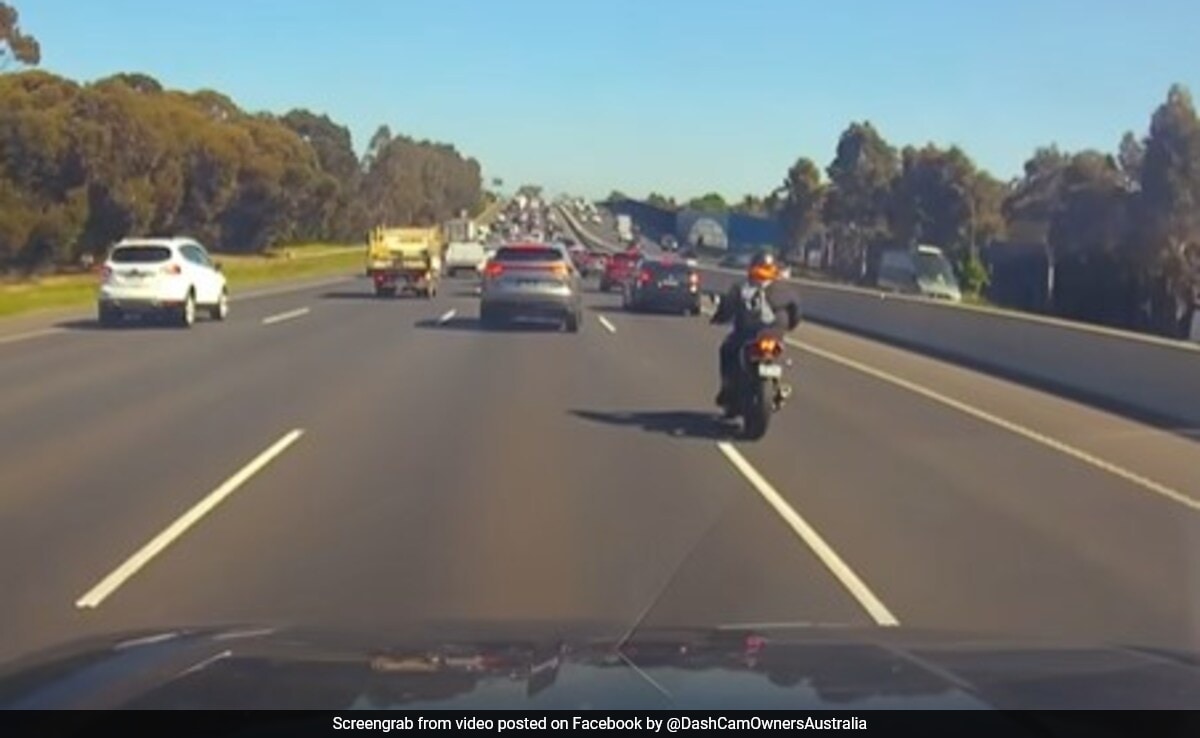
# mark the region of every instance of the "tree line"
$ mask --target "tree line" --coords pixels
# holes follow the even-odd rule
[[[1200,298],[1200,123],[1189,91],[1177,84],[1153,113],[1145,135],[1125,134],[1112,152],[1092,150],[1065,152],[1054,146],[1040,148],[1025,162],[1022,176],[1004,183],[982,169],[958,146],[893,147],[869,121],[851,123],[840,136],[833,159],[823,170],[811,158],[800,157],[787,171],[781,185],[762,199],[749,195],[733,205],[714,192],[682,203],[654,192],[645,201],[660,208],[748,213],[779,218],[784,228],[786,251],[820,250],[827,270],[848,281],[870,281],[873,260],[882,250],[928,244],[940,246],[953,261],[966,292],[985,292],[991,277],[983,255],[998,259],[1019,249],[1041,252],[1038,278],[1047,283],[1044,303],[1035,307],[1060,316],[1177,337],[1186,335]]]
[[[823,173],[810,159],[800,158],[788,171],[781,186],[767,198],[781,218],[792,250],[814,243],[827,247],[834,271],[851,278],[864,274],[870,249],[931,243],[948,251],[968,291],[980,292],[990,279],[979,255],[983,246],[1003,257],[1003,250],[1036,244],[1044,250],[1049,284],[1045,310],[1065,317],[1175,336],[1185,336],[1200,297],[1200,122],[1188,91],[1177,84],[1151,116],[1148,131],[1140,137],[1128,131],[1112,153],[1093,150],[1065,152],[1052,145],[1038,149],[1025,163],[1022,176],[1003,183],[978,167],[959,147],[908,146],[897,152],[869,122],[852,123],[841,135],[834,158]]]
[[[356,155],[348,129],[324,115],[296,109],[281,116],[244,111],[222,93],[206,90],[190,93],[167,89],[145,74],[119,74],[85,85],[29,67],[41,58],[36,40],[20,31],[14,9],[0,2],[0,71],[15,64],[20,67],[0,74],[0,267],[30,269],[101,254],[112,242],[128,235],[190,235],[223,252],[256,252],[281,242],[361,240],[374,225],[430,225],[482,206],[481,165],[449,145],[394,134],[384,125],[375,132],[363,157]]]

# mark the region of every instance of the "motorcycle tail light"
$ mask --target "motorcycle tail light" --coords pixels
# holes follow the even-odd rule
[[[756,356],[774,358],[779,356],[782,352],[782,347],[779,341],[773,338],[765,337],[757,340],[752,348]]]

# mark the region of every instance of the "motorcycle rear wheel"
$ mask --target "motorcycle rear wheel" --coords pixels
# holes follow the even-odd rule
[[[750,388],[746,398],[743,413],[743,438],[747,440],[758,440],[765,436],[769,426],[773,405],[774,392],[771,381],[767,379],[761,379]]]

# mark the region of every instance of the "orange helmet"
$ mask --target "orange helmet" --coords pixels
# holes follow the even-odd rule
[[[764,283],[776,280],[779,275],[779,267],[773,254],[769,252],[763,252],[756,255],[749,266],[748,271],[748,276],[751,281],[758,283]]]

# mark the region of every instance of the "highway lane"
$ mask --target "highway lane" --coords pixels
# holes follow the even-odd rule
[[[1200,428],[1157,427],[1075,400],[1067,399],[1024,382],[974,370],[967,370],[951,360],[935,359],[916,350],[907,350],[841,330],[809,324],[818,340],[803,347],[854,371],[870,374],[885,366],[883,380],[901,386],[911,382],[932,401],[950,405],[966,405],[965,412],[987,417],[984,422],[1009,426],[1009,430],[1046,444],[1064,446],[1058,450],[1082,457],[1092,465],[1112,465],[1117,473],[1128,476],[1150,493],[1162,495],[1200,510],[1200,471],[1194,461]],[[701,268],[706,289],[722,292],[741,275],[731,270],[705,266]]]
[[[1200,606],[1195,575],[1200,556],[1200,513],[1062,453],[838,363],[793,347],[795,395],[764,441],[744,446],[744,455],[823,533],[905,624],[994,632],[1200,646]],[[679,394],[710,401],[715,391],[715,344],[721,334],[700,319],[609,312],[607,317],[644,358],[671,373]],[[1097,411],[926,358],[938,375],[968,381],[981,398],[1005,398],[1014,408],[1052,402],[1063,426],[1097,417]],[[800,342],[836,356],[868,358],[884,369],[927,380],[909,368],[909,353],[807,324],[794,335]],[[1200,500],[1193,442],[1143,429],[1142,443],[1150,444],[1170,463],[1157,471]],[[1137,424],[1107,416],[1106,423],[1132,429]]]
[[[0,346],[62,335],[82,325],[90,324],[95,316],[95,305],[83,307],[76,306],[42,309],[0,319]],[[343,284],[357,278],[349,275],[336,275],[282,280],[250,287],[249,289],[235,289],[231,295],[230,301],[239,311],[242,305],[250,306],[257,301],[284,295]]]
[[[362,292],[328,287],[273,296],[241,306],[225,324],[199,323],[191,332],[150,326],[101,331],[85,321],[60,334],[0,347],[0,381],[5,389],[0,406],[0,579],[9,607],[0,639],[8,648],[35,633],[48,632],[68,593],[68,608],[96,576],[85,568],[118,558],[132,539],[181,511],[202,493],[195,485],[217,484],[229,466],[256,454],[266,438],[280,435],[279,424],[298,422],[289,407],[297,388],[313,369],[296,360],[311,331],[324,336],[328,350],[354,351],[357,341],[338,331],[339,323],[354,312]],[[307,303],[324,306],[305,325],[303,319],[266,327],[262,319]],[[258,413],[247,402],[250,397],[277,413]]]
[[[0,348],[0,584],[8,595],[0,624],[0,658],[75,635],[144,626],[256,621],[388,627],[429,620],[596,620],[614,626],[789,621],[871,623],[862,601],[723,453],[711,406],[719,331],[697,318],[632,315],[618,309],[618,296],[588,295],[584,332],[480,331],[468,282],[432,301],[369,299],[366,283],[283,296],[240,310],[228,325],[200,325],[193,331],[85,331]],[[1197,513],[1086,464],[845,365],[798,352],[798,393],[764,441],[735,447],[903,625],[1197,646]],[[1012,407],[1052,407],[1063,426],[1095,420],[1076,407],[956,367],[919,361],[893,348],[806,325],[796,337],[819,348]],[[294,429],[303,435],[91,609],[75,607],[80,597],[253,458]],[[1184,440],[1143,433],[1139,441],[1170,461],[1166,482],[1185,489]],[[262,320],[302,308],[310,312],[277,324]],[[30,385],[33,399],[15,398],[9,387]]]
[[[900,384],[915,383],[919,391],[937,396],[928,399],[950,405],[966,404],[968,412],[991,417],[984,420],[1010,425],[1009,430],[1046,444],[1064,446],[1057,450],[1085,458],[1085,463],[1113,466],[1149,493],[1172,498],[1194,508],[1200,508],[1200,470],[1194,461],[1200,428],[1157,428],[1047,392],[1030,391],[1027,384],[963,369],[959,365],[839,331],[810,325],[805,334],[819,338],[805,347],[826,354],[824,358],[842,362],[853,371],[871,372],[886,366],[885,380]],[[739,272],[703,264],[702,271],[705,290],[722,292],[741,276]],[[592,232],[615,242],[611,215],[605,214],[605,225]],[[641,247],[648,255],[662,255],[656,244],[644,240]]]
[[[800,393],[769,438],[747,454],[771,476],[802,496],[793,500],[798,509],[813,510],[818,527],[844,543],[848,559],[864,562],[865,575],[900,614],[924,623],[957,626],[970,621],[986,629],[1194,644],[1200,631],[1195,571],[1200,551],[1196,516],[1200,508],[1200,476],[1195,438],[1146,426],[1100,410],[938,360],[818,326],[807,325],[798,333]],[[647,323],[645,341],[666,356],[685,356],[687,363],[712,361],[710,352],[696,349],[708,339],[660,329],[661,317],[628,316],[627,334]],[[704,280],[720,290],[733,276],[708,273]],[[620,330],[622,315],[607,316]]]
[[[16,319],[20,329],[10,330],[7,321],[0,322],[0,379],[6,388],[20,388],[0,395],[0,413],[13,413],[49,398],[62,397],[69,392],[80,392],[80,400],[90,396],[89,388],[97,384],[97,372],[116,372],[102,379],[107,382],[122,381],[121,373],[154,368],[146,362],[163,362],[163,367],[188,361],[198,352],[202,353],[235,336],[252,343],[262,336],[257,328],[262,321],[311,302],[322,294],[355,289],[360,280],[345,277],[336,279],[324,279],[266,289],[235,298],[229,322],[218,326],[201,314],[194,329],[186,331],[164,324],[130,322],[114,330],[101,329],[95,322],[93,312],[75,313],[48,319],[37,316]],[[86,373],[77,371],[78,367],[85,364],[93,370]]]
[[[589,419],[617,408],[653,408],[661,398],[654,368],[636,360],[593,320],[578,337],[553,331],[482,333],[475,322],[476,300],[468,296],[390,302],[368,299],[363,284],[357,297],[293,296],[313,309],[302,319],[264,327],[258,314],[228,325],[203,325],[192,333],[97,332],[96,340],[138,339],[101,355],[92,385],[49,397],[19,410],[4,427],[34,426],[36,434],[5,438],[0,523],[0,585],[10,594],[0,634],[0,652],[8,655],[69,636],[135,627],[252,620],[382,626],[424,619],[589,619],[632,625],[646,609],[674,605],[690,621],[708,623],[798,614],[823,621],[869,622],[855,602],[778,520],[707,440],[645,439],[639,430]],[[299,440],[94,608],[78,609],[73,603],[252,457],[294,428],[304,431]],[[713,576],[730,580],[714,597]]]

